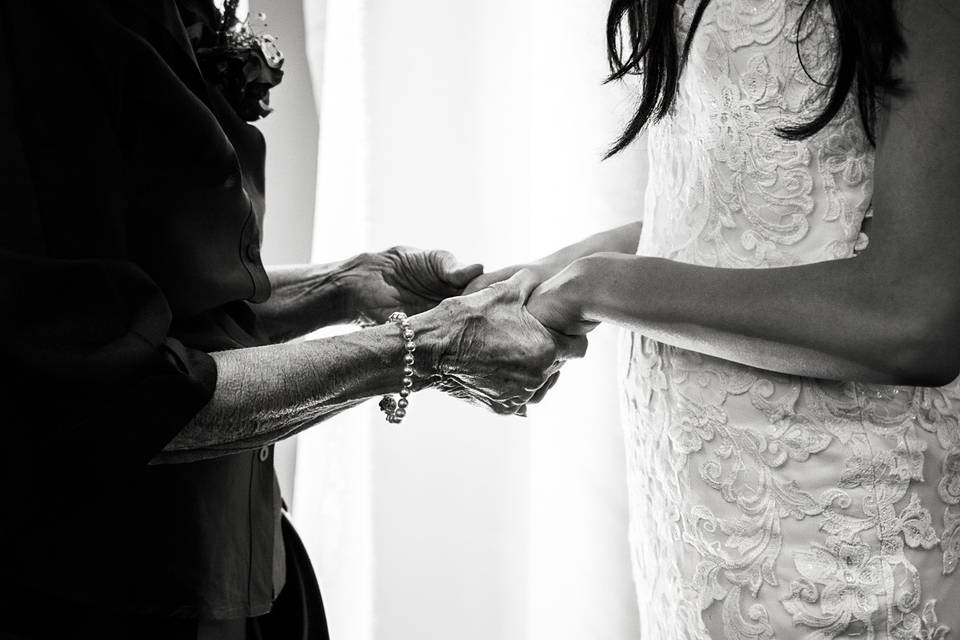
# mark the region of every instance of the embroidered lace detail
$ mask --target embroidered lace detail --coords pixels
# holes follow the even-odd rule
[[[644,638],[810,638],[941,639],[960,624],[960,585],[955,577],[960,555],[960,383],[932,389],[837,383],[776,374],[677,349],[629,333],[624,335],[624,407],[631,509],[630,532]],[[852,97],[825,130],[802,142],[779,138],[776,128],[809,120],[822,110],[837,56],[830,5],[815,1],[800,29],[796,29],[807,0],[712,0],[696,34],[673,113],[649,131],[651,173],[639,253],[707,266],[763,268],[849,258],[867,249],[874,160]],[[677,8],[681,32],[689,29],[690,11],[681,4]]]

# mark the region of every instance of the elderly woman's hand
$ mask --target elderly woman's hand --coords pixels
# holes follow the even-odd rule
[[[509,279],[492,285],[472,295],[445,300],[434,310],[413,319],[414,325],[421,325],[427,353],[418,353],[417,364],[428,369],[425,374],[439,377],[436,387],[456,397],[483,405],[500,414],[523,414],[526,403],[538,400],[556,379],[556,375],[565,360],[583,357],[587,348],[586,338],[564,336],[547,329],[530,314],[524,306],[538,279],[536,274],[522,270]]]
[[[344,271],[345,288],[349,293],[349,305],[355,318],[362,323],[380,323],[385,321],[393,311],[401,311],[412,315],[432,309],[441,301],[450,297],[460,295],[466,285],[484,271],[481,264],[462,265],[450,252],[438,250],[423,250],[407,247],[394,247],[382,252],[361,254],[352,260]]]

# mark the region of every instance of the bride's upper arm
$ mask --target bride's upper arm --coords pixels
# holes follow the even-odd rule
[[[913,311],[917,325],[909,328],[931,341],[933,354],[939,350],[951,369],[960,362],[960,341],[956,338],[960,322],[960,259],[956,256],[960,245],[960,7],[951,0],[907,0],[901,3],[901,22],[907,50],[893,71],[903,84],[903,94],[889,97],[880,120],[874,179],[874,216],[870,248],[859,258],[875,267],[878,288]]]

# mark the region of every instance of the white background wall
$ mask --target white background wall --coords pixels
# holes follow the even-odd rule
[[[625,104],[621,91],[599,86],[605,71],[603,36],[606,1],[494,0],[451,2],[444,0],[307,0],[304,7],[312,74],[320,106],[320,161],[314,182],[307,151],[317,137],[307,105],[309,74],[295,59],[298,2],[275,0],[263,7],[288,56],[286,81],[273,97],[277,112],[263,123],[269,146],[267,257],[285,263],[303,258],[311,227],[300,212],[317,184],[317,208],[311,243],[315,260],[326,260],[401,243],[448,249],[491,268],[541,255],[594,231],[639,218],[645,170],[641,149],[601,164],[602,149],[614,135]],[[349,412],[299,437],[293,514],[317,565],[335,640],[624,639],[638,637],[627,550],[623,456],[618,417],[613,331],[595,331],[587,361],[570,364],[553,393],[524,420],[498,418],[430,392],[414,396],[409,417],[400,428],[385,425],[371,406]]]
[[[304,26],[304,6],[302,0],[270,0],[270,2],[254,2],[254,11],[266,13],[266,31],[279,38],[279,44],[285,55],[284,69],[286,78],[270,97],[276,113],[256,123],[267,139],[266,192],[268,209],[265,224],[262,256],[266,264],[292,264],[305,263],[311,261],[317,158],[318,122],[306,53],[306,32]],[[275,449],[275,460],[282,491],[289,501],[292,497],[295,468],[296,440],[280,443]]]

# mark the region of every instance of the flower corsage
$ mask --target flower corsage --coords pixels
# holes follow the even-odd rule
[[[265,33],[258,33],[251,24],[250,16],[241,21],[237,16],[238,0],[226,0],[222,10],[217,9],[216,22],[212,24],[202,22],[189,26],[188,30],[200,68],[207,80],[217,86],[241,118],[248,122],[258,120],[273,111],[269,105],[269,90],[279,84],[283,76],[282,66],[284,59],[274,37]],[[257,17],[264,27],[264,16],[261,12]]]

